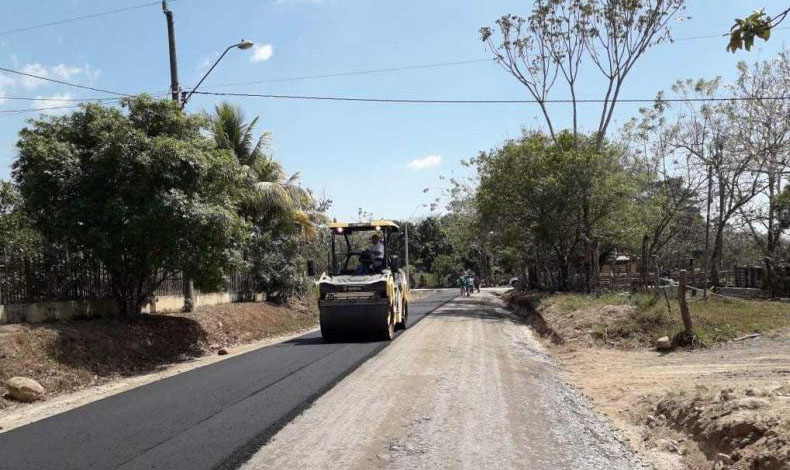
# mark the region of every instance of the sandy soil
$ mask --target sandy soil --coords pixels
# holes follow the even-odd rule
[[[645,350],[629,351],[610,349],[556,347],[554,351],[568,373],[569,379],[581,388],[609,418],[625,431],[632,445],[645,455],[660,469],[709,469],[715,463],[717,454],[734,450],[727,442],[720,442],[725,436],[713,436],[703,428],[711,423],[695,422],[696,429],[687,429],[683,420],[673,419],[672,411],[687,407],[696,410],[704,420],[707,409],[717,411],[708,421],[721,421],[721,416],[737,417],[741,423],[762,423],[763,432],[740,450],[740,454],[748,454],[752,443],[759,443],[763,433],[773,428],[781,435],[790,415],[790,337],[784,336],[777,338],[756,338],[698,351],[680,351],[668,354]],[[719,409],[723,403],[736,404],[757,396],[759,405],[750,410]],[[779,452],[771,449],[753,449],[768,454]]]
[[[560,370],[526,326],[513,320],[493,295],[487,292],[451,302],[429,316],[334,387],[276,435],[242,467],[247,470],[289,468],[354,469],[382,468],[391,469],[628,469],[644,467],[604,419],[597,415],[583,397],[560,379]]]

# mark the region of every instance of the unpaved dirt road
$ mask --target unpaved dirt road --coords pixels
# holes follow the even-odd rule
[[[527,326],[514,322],[495,296],[486,292],[467,298],[459,298],[433,313],[334,387],[277,434],[242,467],[246,470],[293,468],[354,469],[382,468],[391,469],[626,469],[643,468],[642,464],[580,394],[561,380],[559,368],[544,351]]]

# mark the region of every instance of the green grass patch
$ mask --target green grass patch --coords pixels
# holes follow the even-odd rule
[[[696,334],[705,342],[719,342],[733,339],[740,336],[752,333],[766,334],[774,330],[784,329],[790,327],[790,304],[781,302],[746,300],[733,300],[717,298],[710,298],[706,300],[697,300],[688,302]],[[679,318],[679,309],[676,314]]]

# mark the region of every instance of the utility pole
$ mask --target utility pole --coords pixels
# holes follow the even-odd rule
[[[171,84],[170,88],[172,100],[178,103],[180,102],[180,88],[178,76],[178,71],[176,49],[174,26],[173,13],[168,9],[166,0],[162,0],[162,6],[163,12],[166,17],[168,31],[169,53]],[[185,313],[194,311],[194,284],[192,279],[187,276],[182,272],[182,276],[184,304],[182,309]]]
[[[168,9],[166,0],[162,0],[162,8],[166,18],[168,30],[169,52],[170,67],[171,83],[170,87],[172,99],[178,102],[180,99],[180,88],[178,76],[178,72],[176,48],[173,16],[173,12]]]

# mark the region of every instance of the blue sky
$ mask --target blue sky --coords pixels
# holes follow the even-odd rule
[[[169,4],[175,15],[180,74],[183,87],[195,84],[211,61],[227,46],[245,37],[263,46],[254,51],[232,50],[204,84],[206,91],[343,96],[448,99],[522,99],[528,96],[518,83],[494,64],[486,62],[383,73],[223,87],[215,87],[221,84],[488,58],[489,54],[479,40],[478,29],[505,13],[528,14],[531,2],[507,0],[468,1],[260,0],[178,0]],[[519,135],[522,129],[542,126],[535,105],[413,105],[243,99],[228,99],[243,106],[248,117],[261,116],[260,130],[273,133],[273,152],[289,172],[301,172],[303,184],[335,200],[330,214],[340,219],[355,218],[359,207],[378,216],[398,218],[428,214],[423,207],[439,189],[423,194],[423,187],[442,188],[440,176],[469,174],[458,162]],[[127,93],[167,91],[169,78],[165,19],[158,4],[112,15],[10,34],[2,32],[42,23],[135,5],[144,1],[54,0],[4,0],[0,26],[0,66]],[[722,38],[684,40],[656,47],[636,66],[621,96],[631,98],[650,98],[677,79],[720,76],[732,79],[737,61],[770,57],[785,44],[789,31],[776,31],[770,42],[749,53],[727,54]],[[681,39],[727,31],[734,18],[766,5],[764,0],[692,0],[684,15],[691,18],[673,25],[673,36]],[[0,74],[0,95],[70,99],[107,95]],[[15,153],[16,134],[32,114],[0,114],[0,178],[8,178]],[[587,70],[579,94],[585,98],[600,98],[601,91],[593,70]],[[45,103],[0,99],[0,110],[39,108]],[[209,109],[222,98],[196,95],[189,104],[190,111]],[[614,129],[636,113],[639,105],[619,105]],[[599,111],[594,105],[585,105],[581,126],[591,129]],[[561,104],[551,108],[558,122],[566,126],[569,114]],[[45,102],[52,107],[72,103]]]

